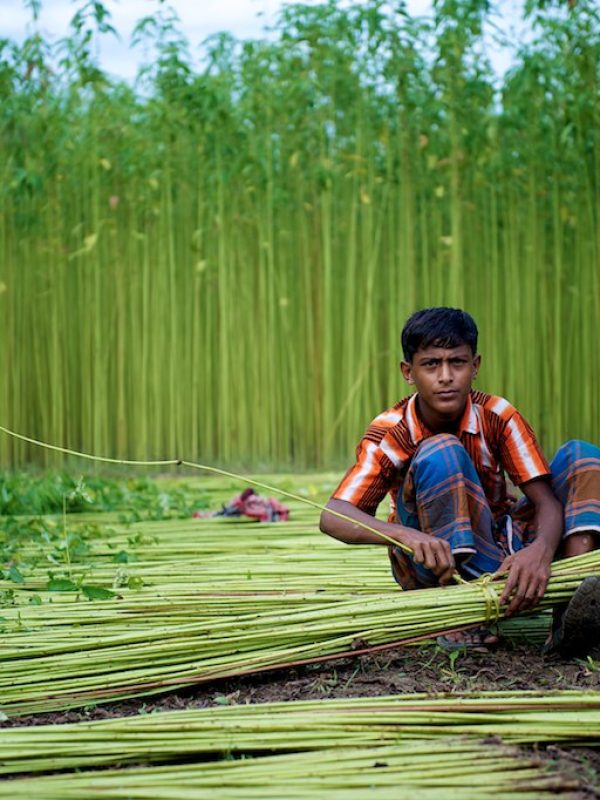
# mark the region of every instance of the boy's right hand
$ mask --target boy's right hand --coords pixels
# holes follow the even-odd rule
[[[324,533],[349,544],[373,544],[389,546],[391,539],[402,545],[408,546],[412,550],[415,562],[423,565],[434,573],[442,585],[450,583],[455,572],[455,562],[449,543],[413,528],[379,520],[352,505],[349,502],[331,498],[321,515],[320,528]],[[370,530],[372,527],[381,532],[382,536]]]
[[[432,571],[439,580],[440,585],[446,585],[450,583],[456,571],[455,560],[448,542],[417,530],[404,528],[402,534],[398,536],[399,540],[413,550],[413,558],[416,563],[421,564]]]

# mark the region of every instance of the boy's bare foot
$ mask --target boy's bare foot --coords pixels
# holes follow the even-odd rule
[[[463,649],[475,652],[489,652],[499,641],[499,637],[491,633],[488,629],[482,627],[473,629],[449,633],[438,637],[436,641],[445,650],[451,651]]]
[[[600,576],[589,576],[583,580],[571,598],[568,604],[555,607],[553,611],[553,621],[551,631],[541,651],[545,654],[557,654],[567,657],[584,654],[595,646],[600,644]]]

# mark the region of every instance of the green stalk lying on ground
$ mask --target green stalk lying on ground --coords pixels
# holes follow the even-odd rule
[[[226,582],[215,580],[213,595],[200,595],[196,613],[188,606],[190,621],[170,620],[167,612],[156,626],[136,629],[135,623],[112,634],[110,626],[95,625],[90,614],[90,623],[80,628],[69,624],[46,627],[53,614],[53,605],[34,606],[27,611],[27,630],[4,634],[0,666],[0,691],[4,713],[15,714],[47,711],[166,691],[175,687],[355,653],[400,643],[469,625],[494,622],[505,614],[498,602],[505,578],[489,583],[464,584],[419,592],[399,592],[373,593],[368,599],[339,591],[332,599],[316,596],[297,605],[284,590],[273,607],[254,610],[252,594],[228,594]],[[600,551],[554,563],[548,589],[538,608],[543,609],[568,599],[585,576],[599,570]],[[106,601],[126,614],[154,614],[151,600],[144,606],[126,599]],[[3,611],[10,624],[22,625],[19,607]],[[35,631],[35,616],[45,619],[43,638]],[[185,592],[187,596],[195,594],[191,584]]]
[[[501,737],[503,741],[518,744],[558,742],[562,744],[596,746],[600,740],[600,692],[567,691],[550,693],[501,691],[461,695],[429,695],[421,694],[310,701],[281,702],[165,712],[86,722],[0,729],[0,775],[60,770],[75,770],[120,764],[177,763],[183,760],[224,758],[232,754],[238,757],[270,753],[296,752],[358,746],[370,747],[426,738],[437,739],[452,736]]]
[[[554,774],[536,758],[522,756],[511,748],[473,742],[439,740],[434,742],[411,741],[389,746],[283,755],[166,767],[153,767],[19,779],[0,784],[0,797],[31,798],[38,800],[90,800],[97,797],[106,800],[129,800],[133,798],[152,800],[215,800],[281,798],[332,800],[412,799],[416,796],[422,800],[479,800],[482,795],[509,800],[537,800],[560,792],[562,797],[569,797],[568,791],[583,788],[579,781]]]

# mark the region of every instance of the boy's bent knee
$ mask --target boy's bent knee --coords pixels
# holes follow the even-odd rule
[[[416,451],[414,458],[429,456],[443,450],[455,448],[465,452],[462,444],[456,435],[445,433],[441,433],[429,437],[421,442]]]
[[[600,458],[600,448],[597,446],[585,440],[577,439],[571,439],[561,445],[558,449],[552,461],[553,466],[557,463],[571,463],[582,458]]]
[[[444,433],[429,437],[420,444],[413,458],[412,470],[415,481],[419,483],[423,481],[435,483],[447,476],[465,472],[474,468],[467,452],[461,442],[456,436]]]

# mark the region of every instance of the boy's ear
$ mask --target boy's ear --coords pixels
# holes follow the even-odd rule
[[[476,354],[473,359],[473,379],[475,379],[476,378],[480,368],[481,362],[481,356],[480,354]]]
[[[412,375],[412,367],[411,363],[404,360],[400,362],[400,366],[401,372],[405,380],[409,384],[414,384],[414,379]]]

